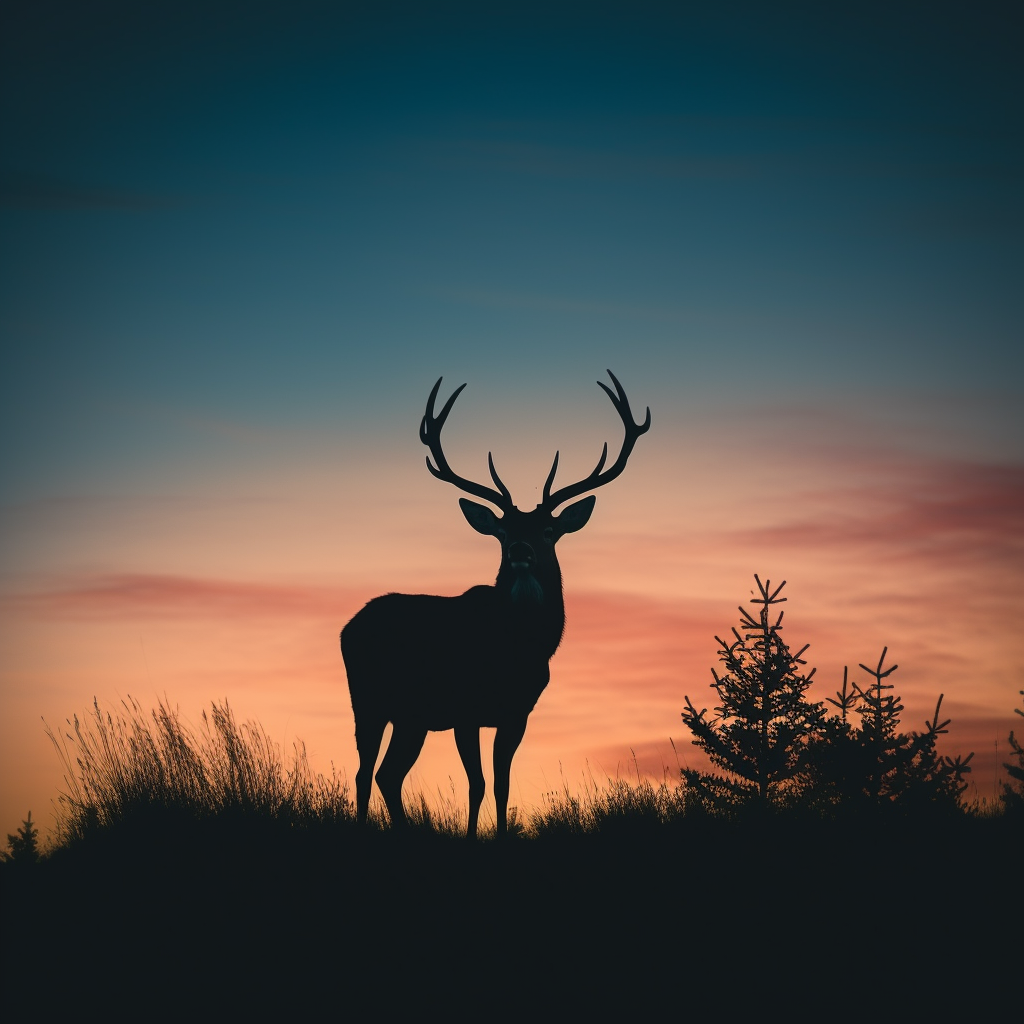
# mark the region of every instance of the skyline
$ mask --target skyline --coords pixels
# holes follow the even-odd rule
[[[455,471],[484,480],[488,450],[520,507],[530,508],[558,448],[561,481],[585,475],[620,429],[595,381],[610,367],[653,422],[621,478],[600,491],[591,524],[559,544],[569,623],[512,772],[527,804],[585,773],[658,772],[693,754],[679,717],[686,693],[701,707],[717,646],[759,576],[787,583],[786,637],[818,667],[812,700],[833,695],[845,665],[873,664],[887,645],[907,729],[921,728],[944,692],[945,752],[974,754],[976,796],[990,798],[1024,680],[1014,655],[1024,562],[1024,432],[1021,335],[1022,107],[1017,28],[994,4],[968,14],[935,4],[827,14],[808,4],[772,13],[741,3],[710,13],[524,7],[468,16],[465,6],[280,6],[112,5],[20,12],[0,46],[0,324],[6,369],[0,438],[0,700],[0,830],[12,831],[30,808],[42,825],[61,779],[42,726],[131,695],[148,707],[165,695],[189,720],[226,695],[238,719],[257,718],[279,744],[305,739],[315,768],[355,771],[351,710],[336,636],[360,604],[387,590],[452,594],[495,578],[498,551],[464,524],[454,489],[430,478],[416,431],[431,384],[443,374],[442,397],[468,381],[445,432]],[[432,738],[411,779],[428,793],[465,786],[450,733]]]

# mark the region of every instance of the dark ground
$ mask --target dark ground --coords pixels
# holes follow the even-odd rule
[[[172,836],[107,833],[27,869],[1,868],[4,1017],[96,1014],[108,1019],[168,1020],[212,1012],[261,1020],[310,1016],[481,1020],[558,1019],[785,1018],[789,1020],[1019,1020],[1024,973],[1022,832],[997,819],[946,823],[932,828],[682,827],[666,832],[471,843],[432,835],[274,833],[265,826],[176,830]]]

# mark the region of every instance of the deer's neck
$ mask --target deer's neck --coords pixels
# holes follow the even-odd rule
[[[557,565],[546,571],[519,572],[505,565],[498,574],[495,588],[507,610],[510,626],[526,639],[537,644],[547,658],[552,655],[560,642],[564,628],[565,618],[561,573]]]

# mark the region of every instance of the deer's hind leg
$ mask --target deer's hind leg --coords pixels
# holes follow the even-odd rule
[[[527,719],[524,715],[521,719],[512,719],[498,726],[495,736],[493,751],[494,781],[494,791],[496,810],[496,836],[501,839],[507,832],[507,810],[510,788],[510,770],[513,757],[525,734]]]
[[[372,719],[364,717],[356,724],[355,736],[359,760],[359,767],[356,774],[357,820],[360,825],[365,824],[372,787],[374,769],[379,752],[384,730],[387,724],[386,719],[376,717]]]
[[[481,763],[479,727],[456,726],[455,731],[455,741],[469,781],[469,815],[467,833],[468,838],[476,838],[479,811],[485,791],[485,782]]]
[[[393,827],[403,827],[407,822],[402,802],[402,785],[406,776],[420,754],[428,729],[415,723],[406,722],[400,723],[396,722],[385,757],[376,775],[376,779],[390,816]]]

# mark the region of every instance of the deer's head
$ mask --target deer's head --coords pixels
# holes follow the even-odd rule
[[[554,511],[571,499],[608,483],[621,473],[638,438],[650,428],[651,415],[648,407],[644,424],[635,424],[624,390],[609,369],[615,392],[602,382],[597,382],[608,395],[623,422],[625,433],[621,450],[614,463],[605,470],[608,451],[606,442],[598,465],[588,477],[551,493],[559,458],[557,451],[545,484],[541,503],[533,511],[523,512],[514,506],[510,492],[496,472],[492,457],[488,452],[488,465],[494,488],[477,483],[454,473],[447,462],[440,441],[441,430],[457,398],[466,385],[458,387],[435,417],[434,405],[442,380],[438,379],[430,394],[420,429],[421,441],[430,448],[434,463],[427,457],[426,464],[431,474],[493,504],[500,510],[500,516],[486,506],[461,497],[460,505],[468,523],[480,533],[496,537],[502,545],[502,563],[498,578],[499,586],[504,579],[510,583],[512,600],[544,601],[545,588],[556,582],[560,591],[560,573],[554,547],[561,536],[582,529],[588,522],[596,502],[593,494],[569,505],[556,516]]]

